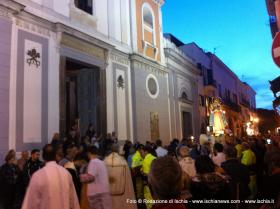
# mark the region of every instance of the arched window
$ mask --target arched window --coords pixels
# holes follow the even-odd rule
[[[142,28],[143,36],[143,40],[151,44],[151,45],[155,45],[155,27],[154,14],[152,9],[148,3],[144,3],[142,7],[142,19],[143,23]]]
[[[145,26],[151,28],[149,29],[153,29],[153,17],[152,13],[148,7],[147,6],[143,8],[143,16],[144,24]]]
[[[188,100],[188,96],[187,96],[186,92],[183,91],[181,95],[181,98],[187,100]]]

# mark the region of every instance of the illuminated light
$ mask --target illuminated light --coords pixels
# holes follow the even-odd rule
[[[254,122],[257,123],[259,122],[259,118],[254,118]]]
[[[191,136],[190,139],[193,140],[194,140],[194,136]]]
[[[210,126],[207,126],[207,132],[210,132]]]
[[[251,122],[255,120],[254,119],[251,115],[250,117],[250,120]]]

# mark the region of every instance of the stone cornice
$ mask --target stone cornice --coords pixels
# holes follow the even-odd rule
[[[60,40],[61,45],[63,45],[70,48],[75,49],[90,55],[102,60],[106,60],[107,55],[107,51],[103,48],[94,44],[90,43],[92,42],[87,42],[74,36],[70,35],[66,34],[68,33],[63,33],[61,37],[61,42]]]
[[[174,61],[180,65],[181,65],[185,68],[186,68],[192,73],[196,75],[200,75],[200,72],[193,63],[188,60],[187,60],[181,55],[177,53],[173,50],[169,48],[165,48],[164,51],[165,55],[167,59],[167,64],[168,62],[168,58],[172,59]]]
[[[16,20],[15,21],[16,25],[20,27],[21,28],[41,34],[45,36],[50,36],[50,31],[54,31],[54,24],[48,21],[37,17],[36,20],[33,15],[29,14],[24,11],[22,12],[16,16]]]
[[[168,73],[168,70],[167,72],[166,67],[156,62],[153,62],[137,54],[131,54],[130,57],[131,62],[133,66],[138,68],[151,71],[160,74],[164,75]]]
[[[184,78],[189,80],[193,85],[197,85],[198,82],[195,78],[195,77],[190,76],[190,75],[185,72],[184,72],[181,70],[169,64],[167,64],[167,68],[172,70],[172,71],[177,73],[177,76],[181,76],[181,78]]]
[[[130,65],[129,55],[122,52],[116,50],[112,50],[112,52],[111,50],[109,56],[111,60],[112,61],[119,64],[127,66]]]
[[[61,32],[67,34],[77,37],[78,37],[83,40],[91,43],[106,49],[111,50],[115,47],[105,42],[88,35],[82,32],[72,28],[66,25],[60,23],[56,23],[56,30],[57,32]]]
[[[17,14],[21,12],[25,7],[25,6],[21,4],[11,0],[1,0],[0,3],[0,7],[3,7],[13,14]]]

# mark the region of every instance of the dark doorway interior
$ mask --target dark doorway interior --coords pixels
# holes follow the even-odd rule
[[[82,63],[81,62],[66,58],[65,68],[64,87],[65,88],[64,95],[64,105],[62,105],[63,111],[65,115],[64,128],[65,128],[64,132],[68,132],[77,119],[78,119],[81,133],[82,136],[85,135],[88,126],[91,122],[97,131],[100,130],[101,123],[99,123],[101,115],[99,115],[101,106],[100,103],[100,69],[97,67]]]
[[[193,135],[192,126],[192,116],[190,112],[187,112],[183,111],[182,114],[182,126],[183,138],[184,138],[188,139],[187,138]]]

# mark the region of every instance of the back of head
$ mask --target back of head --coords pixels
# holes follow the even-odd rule
[[[129,152],[130,155],[134,154],[136,151],[134,147],[130,147]]]
[[[144,149],[144,145],[139,143],[137,143],[134,145],[136,151],[137,150],[143,150]]]
[[[244,142],[243,141],[242,146],[244,150],[250,149],[250,144],[246,142]]]
[[[111,150],[112,152],[119,153],[119,144],[115,143],[111,145]]]
[[[14,150],[9,150],[9,151],[5,157],[5,161],[8,163],[10,160],[15,159],[16,155]]]
[[[53,134],[53,136],[52,140],[59,140],[59,132],[58,134],[57,132]]]
[[[202,155],[198,157],[197,158],[195,161],[195,167],[198,174],[200,174],[211,173],[215,171],[215,165],[210,157],[206,155]]]
[[[156,139],[156,145],[160,147],[161,145],[162,147],[162,142],[159,138],[157,141]]]
[[[148,153],[152,153],[152,146],[150,145],[145,145],[143,148],[144,151]]]
[[[48,144],[43,147],[43,152],[42,156],[44,160],[44,161],[48,162],[51,161],[55,161],[56,159],[56,151],[51,144]]]
[[[38,149],[34,149],[31,151],[31,155],[35,154],[36,153],[40,152],[40,150]]]
[[[228,146],[224,151],[224,152],[226,156],[226,158],[231,159],[229,158],[233,159],[231,158],[237,158],[237,151],[235,147],[233,146]]]
[[[87,152],[93,155],[98,155],[99,153],[99,151],[97,147],[93,145],[94,146],[89,146],[87,150]]]
[[[243,141],[239,138],[236,139],[236,144],[241,144],[242,142]]]
[[[174,199],[178,198],[181,192],[182,186],[182,172],[181,168],[179,164],[176,160],[169,156],[164,156],[166,157],[160,157],[153,161],[152,165],[151,166],[151,170],[149,176],[149,183],[151,187],[152,192],[155,197],[156,198],[165,200]]]
[[[78,147],[74,144],[69,144],[68,146],[67,144],[65,156],[66,155],[74,157],[76,156],[78,149]]]
[[[219,143],[215,143],[214,145],[214,149],[218,152],[223,152],[223,145]]]

